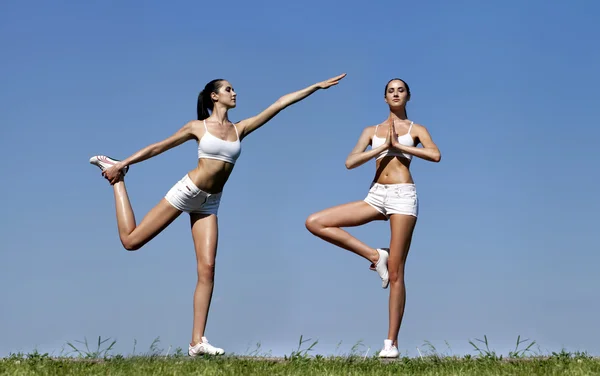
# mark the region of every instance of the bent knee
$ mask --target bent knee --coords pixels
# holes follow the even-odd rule
[[[321,229],[325,227],[322,223],[318,214],[312,214],[306,219],[305,223],[305,227],[312,233],[318,232]]]
[[[135,251],[140,249],[143,245],[143,243],[127,238],[129,239],[121,239],[122,244],[124,248],[128,251]]]

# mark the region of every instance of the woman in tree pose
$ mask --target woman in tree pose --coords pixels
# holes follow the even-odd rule
[[[412,155],[435,163],[441,160],[441,153],[425,127],[408,120],[405,106],[410,99],[410,87],[401,79],[396,78],[389,81],[385,88],[384,98],[389,107],[389,117],[379,125],[365,127],[354,148],[346,159],[347,169],[354,169],[375,157],[376,161],[375,176],[365,199],[332,207],[310,215],[306,221],[306,227],[314,235],[326,241],[364,257],[371,262],[370,269],[377,272],[382,280],[382,287],[386,289],[391,282],[389,301],[389,330],[380,357],[399,357],[397,340],[404,311],[406,295],[404,278],[405,264],[418,214],[418,199],[415,185],[409,169]],[[350,227],[363,225],[375,220],[390,220],[391,238],[389,248],[372,248],[352,236],[340,227]],[[419,143],[424,147],[417,147]],[[371,149],[366,151],[370,144]]]
[[[183,212],[189,213],[193,240],[196,254],[198,279],[193,299],[193,320],[192,339],[187,353],[191,356],[202,354],[223,354],[225,350],[212,346],[204,336],[214,283],[214,273],[218,239],[218,224],[217,215],[223,189],[241,152],[241,141],[251,133],[262,126],[287,107],[307,97],[319,89],[325,89],[338,84],[346,75],[342,75],[317,83],[298,91],[283,96],[259,114],[234,124],[228,119],[228,111],[236,107],[236,94],[231,84],[226,80],[218,79],[209,82],[198,96],[197,109],[198,120],[191,120],[170,137],[146,147],[121,161],[102,155],[92,156],[90,163],[99,167],[103,175],[113,186],[119,235],[124,248],[130,251],[138,250],[162,231]],[[155,207],[148,212],[137,226],[125,185],[124,178],[131,165],[156,156],[191,139],[198,141],[198,164],[171,188]]]

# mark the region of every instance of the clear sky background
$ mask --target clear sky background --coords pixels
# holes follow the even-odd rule
[[[143,147],[167,137],[196,116],[196,94],[213,78],[227,78],[238,92],[238,106],[229,116],[237,121],[261,111],[281,96],[346,71],[348,75],[340,84],[292,106],[244,141],[242,154],[225,189],[220,210],[220,232],[215,289],[206,336],[216,345],[241,355],[258,343],[273,355],[291,354],[302,335],[319,341],[313,351],[322,354],[346,353],[360,340],[362,352],[380,350],[387,333],[387,294],[365,260],[312,236],[303,226],[307,215],[327,207],[364,198],[374,173],[374,161],[348,172],[343,163],[364,127],[382,122],[389,113],[383,99],[385,82],[394,77],[405,78],[412,90],[409,118],[428,127],[443,156],[439,165],[416,158],[411,166],[420,197],[420,215],[407,265],[407,307],[399,339],[401,352],[414,357],[428,340],[442,352],[457,354],[475,353],[467,341],[487,335],[492,349],[505,354],[520,336],[536,340],[542,353],[563,349],[600,354],[600,250],[597,241],[600,209],[597,147],[600,51],[597,1],[549,2],[542,0],[483,1],[259,2],[137,1],[103,2],[6,0],[0,4],[0,163],[2,204],[0,234],[0,355],[36,350],[58,354],[67,341],[110,337],[117,340],[115,352],[146,351],[157,336],[162,348],[186,348],[191,338],[192,296],[196,279],[193,245],[186,214],[140,251],[127,253],[118,242],[112,188],[88,160],[94,153],[124,158]],[[196,144],[191,142],[131,168],[126,181],[138,222],[196,162]],[[379,222],[349,231],[377,248],[389,243],[389,223]]]

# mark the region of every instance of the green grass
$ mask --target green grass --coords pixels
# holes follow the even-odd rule
[[[404,356],[393,360],[382,360],[360,348],[360,343],[354,346],[349,354],[328,357],[312,354],[317,342],[300,338],[297,349],[282,358],[276,358],[260,352],[260,344],[245,355],[210,356],[191,358],[180,348],[173,351],[158,348],[158,338],[153,342],[148,352],[135,355],[135,348],[132,356],[113,355],[109,353],[116,343],[107,339],[103,340],[99,337],[91,350],[88,341],[76,341],[79,345],[67,343],[70,354],[56,357],[36,352],[28,354],[13,354],[0,360],[0,375],[211,375],[399,375],[600,375],[600,360],[583,353],[570,353],[564,350],[546,355],[535,354],[532,349],[535,343],[518,337],[515,348],[505,357],[490,350],[488,341],[485,335],[483,340],[469,341],[477,355],[455,356],[440,354],[431,343],[425,342],[425,351],[419,351],[420,356],[413,358]]]

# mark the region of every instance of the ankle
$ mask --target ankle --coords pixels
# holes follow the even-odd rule
[[[370,260],[373,264],[377,264],[380,258],[379,252],[375,249],[373,247]]]
[[[125,186],[124,185],[124,180],[122,179],[117,180],[112,186],[115,191],[115,193],[120,194],[121,194],[124,192],[123,190]]]

